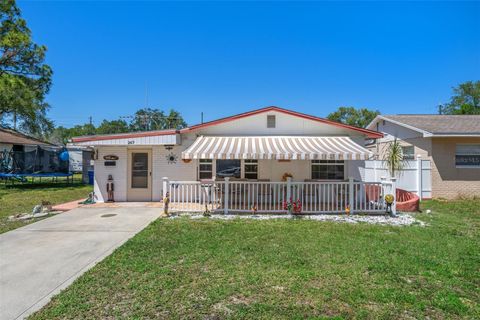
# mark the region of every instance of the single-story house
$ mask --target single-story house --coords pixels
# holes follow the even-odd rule
[[[0,152],[8,152],[13,149],[18,151],[26,146],[38,146],[36,145],[45,146],[53,146],[49,143],[14,130],[2,127],[0,127]]]
[[[292,181],[344,181],[349,177],[360,179],[359,168],[365,160],[375,155],[364,147],[365,138],[382,138],[382,134],[372,130],[350,126],[314,116],[272,106],[176,130],[169,130],[77,137],[71,140],[76,145],[89,146],[94,148],[95,174],[94,190],[98,201],[107,201],[107,183],[110,175],[114,179],[115,201],[160,201],[162,197],[162,177],[179,181],[221,180],[227,178],[242,181],[283,181],[288,174]]]
[[[430,160],[431,164],[432,197],[452,199],[460,197],[480,197],[480,115],[378,115],[366,128],[383,133],[383,137],[372,140],[372,143],[368,144],[367,148],[378,155],[379,159],[383,159],[388,144],[395,139],[401,143],[404,159],[412,160],[418,158]]]
[[[0,127],[0,177],[8,179],[14,176],[26,176],[43,175],[53,173],[59,173],[61,177],[66,175],[70,176],[68,168],[68,161],[60,159],[59,154],[63,151],[63,147],[41,140],[11,129]]]

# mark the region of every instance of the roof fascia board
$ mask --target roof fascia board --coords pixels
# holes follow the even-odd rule
[[[407,128],[411,130],[416,131],[423,134],[424,137],[429,137],[433,135],[432,133],[410,125],[408,125],[399,121],[391,119],[387,117],[379,115],[378,118],[383,120],[388,121],[394,124]]]
[[[71,139],[73,143],[83,142],[96,141],[106,140],[125,139],[132,138],[149,137],[154,136],[171,135],[175,135],[179,133],[179,130],[171,130],[173,131],[157,132],[142,132],[128,133],[120,134],[104,135],[92,136],[74,137]]]
[[[450,134],[441,133],[437,134],[433,134],[430,136],[435,138],[439,137],[480,137],[480,134],[476,133],[472,134]]]

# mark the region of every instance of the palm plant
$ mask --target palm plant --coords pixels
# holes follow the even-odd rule
[[[396,171],[401,171],[404,167],[404,163],[402,147],[396,138],[391,142],[390,142],[384,155],[384,161],[385,161],[391,177],[395,177]]]

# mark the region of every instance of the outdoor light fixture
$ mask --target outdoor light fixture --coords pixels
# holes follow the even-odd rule
[[[171,152],[170,154],[166,155],[166,159],[169,164],[174,164],[176,163],[178,158],[177,155],[176,155]]]

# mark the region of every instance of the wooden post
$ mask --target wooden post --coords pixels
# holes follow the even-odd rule
[[[422,164],[421,155],[417,155],[417,194],[419,198],[420,201],[422,201]]]
[[[354,212],[354,178],[350,176],[349,179],[349,204],[350,212],[348,213],[353,214]]]
[[[291,188],[292,184],[291,186],[292,179],[291,177],[287,177],[287,183],[286,198],[288,199],[284,199],[288,202],[290,201],[291,195]]]
[[[225,181],[224,196],[224,214],[228,214],[229,196],[229,182],[230,178],[229,177],[225,177]]]

